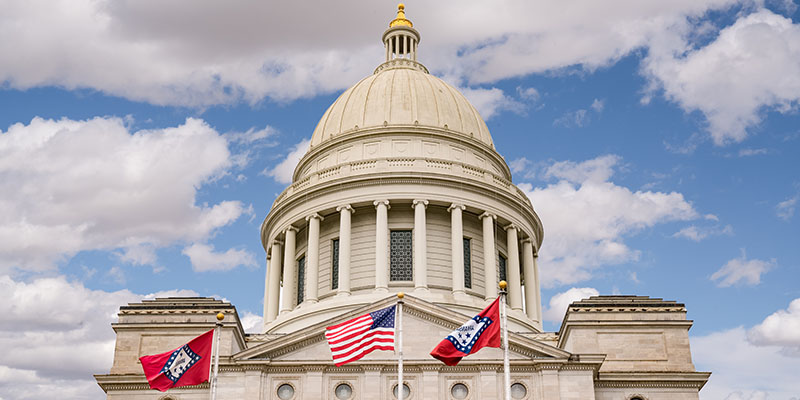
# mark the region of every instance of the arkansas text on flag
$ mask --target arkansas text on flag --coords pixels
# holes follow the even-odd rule
[[[480,313],[452,332],[434,348],[430,354],[450,366],[455,366],[465,356],[476,352],[484,347],[501,347],[499,312],[499,297]]]
[[[140,357],[143,370],[151,388],[156,389],[163,392],[173,387],[196,385],[208,381],[209,375],[214,330],[213,329],[193,339],[186,344],[172,351],[159,354]]]
[[[327,327],[325,336],[331,349],[333,361],[338,366],[357,360],[374,350],[394,350],[395,324],[395,318],[396,304],[392,306],[372,312],[334,326]]]

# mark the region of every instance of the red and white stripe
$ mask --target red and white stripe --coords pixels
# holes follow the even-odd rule
[[[325,335],[331,350],[334,363],[338,366],[357,360],[374,350],[394,350],[394,328],[380,328],[370,329],[374,319],[367,314],[328,328]]]

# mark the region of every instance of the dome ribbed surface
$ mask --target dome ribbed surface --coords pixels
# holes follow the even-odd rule
[[[389,68],[367,77],[346,91],[330,106],[321,119],[312,136],[311,145],[316,146],[338,135],[358,129],[386,126],[428,126],[447,129],[467,137],[471,137],[493,148],[493,143],[486,124],[477,111],[458,90],[436,77],[416,69],[408,68]]]

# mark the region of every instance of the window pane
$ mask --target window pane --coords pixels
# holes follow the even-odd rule
[[[390,231],[390,281],[413,281],[412,266],[412,231]]]
[[[469,238],[464,238],[463,241],[464,263],[464,288],[471,288],[471,242]]]
[[[332,253],[331,258],[332,262],[331,285],[331,289],[338,289],[339,264],[339,238],[332,240]]]
[[[305,279],[304,280],[305,274],[305,255],[298,260],[298,270],[297,293],[297,303],[298,305],[302,303],[304,299]]]

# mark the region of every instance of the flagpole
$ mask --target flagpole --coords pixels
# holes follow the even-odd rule
[[[402,312],[404,293],[400,291],[397,295],[398,300],[397,307],[398,347],[398,381],[397,388],[398,394],[397,396],[398,400],[404,400],[403,373],[403,351],[402,318],[403,312]]]
[[[501,300],[500,301],[501,326],[504,354],[504,386],[505,400],[510,400],[510,372],[509,357],[508,334],[508,330],[506,310],[507,282],[505,281],[500,281],[499,283]]]
[[[213,361],[213,374],[210,383],[210,396],[211,400],[216,400],[216,389],[217,383],[219,354],[220,338],[220,327],[222,327],[222,321],[224,318],[224,314],[220,312],[216,316],[218,321],[216,322],[214,335],[216,339],[215,338]]]

